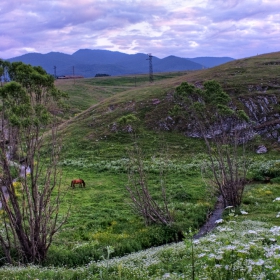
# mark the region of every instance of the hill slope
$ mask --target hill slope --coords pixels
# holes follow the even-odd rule
[[[214,57],[216,58],[210,57],[198,57],[196,58],[187,58],[190,60],[196,63],[198,63],[204,66],[206,67],[204,68],[209,68],[217,66],[221,64],[223,64],[231,61],[235,59],[228,57]]]
[[[213,206],[213,201],[209,199],[209,192],[205,193],[205,181],[201,179],[201,170],[199,164],[203,162],[203,149],[202,141],[184,136],[183,125],[178,126],[169,113],[173,105],[173,94],[177,86],[182,82],[187,81],[201,88],[205,80],[216,79],[236,102],[244,100],[244,107],[248,104],[254,109],[251,118],[257,117],[265,127],[270,117],[278,119],[277,106],[280,84],[280,52],[231,62],[211,69],[169,75],[155,75],[155,83],[149,83],[147,76],[142,75],[136,76],[137,83],[135,85],[135,76],[83,79],[74,82],[69,80],[56,81],[58,87],[68,92],[70,96],[69,103],[71,109],[81,109],[74,112],[75,116],[61,124],[60,130],[65,138],[62,150],[63,186],[66,191],[66,199],[61,209],[65,209],[72,202],[71,214],[65,227],[56,237],[48,260],[51,265],[61,265],[64,269],[40,269],[29,267],[22,270],[14,270],[0,269],[5,277],[18,273],[34,277],[44,273],[52,279],[63,273],[63,277],[70,279],[77,277],[97,279],[106,275],[106,279],[133,278],[137,271],[138,279],[159,279],[168,278],[171,273],[174,279],[181,279],[183,274],[186,279],[191,278],[191,246],[187,239],[183,244],[182,250],[173,244],[174,250],[169,248],[161,254],[155,247],[156,256],[127,255],[131,251],[135,251],[167,242],[170,231],[165,232],[157,228],[144,226],[135,214],[131,214],[125,189],[127,182],[126,174],[122,165],[127,149],[136,142],[125,126],[121,127],[118,122],[123,116],[134,115],[140,120],[136,127],[137,139],[147,154],[147,158],[154,168],[150,174],[153,188],[159,185],[157,163],[163,146],[168,146],[168,158],[174,166],[168,174],[168,194],[171,199],[174,212],[180,222],[179,226],[186,232],[191,228],[195,229],[203,223]],[[195,255],[203,254],[196,263],[196,273],[214,273],[209,278],[214,279],[220,268],[210,255],[219,253],[218,261],[229,266],[244,264],[241,268],[221,271],[227,280],[228,272],[247,273],[246,261],[252,259],[251,265],[255,263],[252,279],[259,273],[264,273],[263,260],[272,259],[275,276],[278,271],[279,265],[272,255],[278,255],[278,251],[268,257],[267,250],[262,249],[279,241],[279,227],[274,228],[278,233],[276,238],[271,226],[257,223],[248,220],[260,220],[279,226],[279,219],[276,215],[280,209],[277,201],[271,202],[280,195],[279,183],[270,184],[253,184],[246,189],[244,203],[241,209],[248,213],[229,218],[239,221],[242,227],[230,222],[217,232],[215,239],[204,239],[205,253],[196,242]],[[69,190],[69,180],[76,177],[85,179],[87,183],[86,188]],[[275,149],[271,144],[271,153],[257,158],[252,156],[254,163],[262,164],[271,158],[272,152],[278,161],[277,140]],[[126,255],[124,259],[109,261],[106,257]],[[67,271],[67,267],[91,263],[87,266]],[[271,263],[267,264],[266,276],[271,278]],[[213,264],[213,268],[205,270],[206,261]],[[105,262],[94,263],[93,259],[101,259],[106,258]],[[274,106],[269,100],[275,101]]]
[[[85,83],[89,86],[91,84],[101,89],[94,81],[107,82],[106,91],[113,89],[114,85],[118,85],[118,89],[115,87],[111,94],[112,96],[103,100],[94,110],[97,115],[101,116],[100,122],[107,125],[105,134],[110,132],[109,124],[113,123],[124,114],[132,113],[141,119],[147,128],[154,130],[181,131],[185,131],[185,124],[179,122],[175,123],[168,112],[173,108],[173,94],[176,88],[181,82],[186,81],[195,84],[196,87],[202,87],[204,81],[214,79],[220,82],[225,91],[230,94],[233,98],[249,115],[256,124],[255,128],[256,132],[266,136],[273,131],[274,138],[280,136],[277,129],[280,124],[279,119],[278,98],[280,91],[280,61],[279,59],[280,53],[269,54],[233,61],[227,63],[213,68],[197,71],[190,72],[186,74],[168,79],[162,80],[157,80],[156,76],[153,84],[148,83],[148,76],[145,83],[140,81],[140,77],[127,77],[127,81],[131,79],[129,87],[120,87],[121,83],[126,83],[121,77],[117,78],[111,77],[105,78],[98,80],[81,80],[80,83]],[[83,115],[83,119],[93,118],[90,116]],[[95,126],[99,123],[98,118],[95,118]],[[137,86],[134,86],[134,79],[137,80]],[[92,111],[86,111],[85,114],[87,114]]]

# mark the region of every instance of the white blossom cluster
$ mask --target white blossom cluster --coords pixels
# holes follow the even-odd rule
[[[24,267],[5,267],[0,269],[0,276],[4,275],[9,275],[10,279],[19,279],[11,275],[17,276],[23,273],[30,275],[38,275],[38,278],[34,277],[30,279],[51,279],[43,275],[52,275],[53,279],[71,279],[73,273],[84,275],[84,279],[137,279],[142,280],[151,279],[155,280],[166,279],[191,279],[193,272],[197,279],[254,279],[258,280],[265,279],[279,279],[280,271],[280,226],[272,226],[266,223],[248,220],[244,221],[236,221],[232,220],[228,222],[224,221],[217,223],[216,229],[211,233],[199,239],[193,239],[189,236],[184,240],[186,241],[148,249],[121,257],[90,263],[86,266],[74,269],[60,268],[42,268],[34,266]],[[180,270],[176,270],[176,266],[180,266]],[[227,278],[231,275],[234,278]]]

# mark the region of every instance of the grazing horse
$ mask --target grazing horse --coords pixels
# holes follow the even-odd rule
[[[75,188],[75,184],[79,184],[81,188],[82,187],[85,187],[85,183],[83,179],[75,179],[71,181],[71,187],[74,188]]]

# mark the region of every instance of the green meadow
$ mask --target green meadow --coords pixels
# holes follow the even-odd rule
[[[68,214],[68,220],[55,236],[47,258],[43,266],[27,266],[9,267],[4,265],[5,261],[1,258],[0,279],[10,279],[176,279],[280,279],[280,177],[279,144],[267,139],[259,139],[248,144],[248,156],[250,160],[250,167],[242,204],[240,209],[225,208],[222,219],[218,221],[216,229],[200,239],[192,239],[194,235],[205,222],[214,209],[217,197],[210,190],[207,182],[201,173],[201,167],[207,156],[203,140],[195,138],[188,138],[179,132],[156,129],[154,124],[164,116],[173,107],[170,97],[182,81],[201,83],[209,79],[217,79],[234,97],[247,94],[245,90],[250,83],[258,83],[262,78],[262,83],[271,87],[271,94],[279,93],[276,84],[280,71],[275,65],[267,62],[279,58],[279,54],[268,57],[258,57],[235,61],[210,69],[198,71],[154,74],[154,83],[150,83],[148,75],[117,77],[109,77],[56,81],[56,86],[70,95],[66,102],[70,110],[62,117],[59,132],[62,138],[62,147],[59,167],[62,172],[62,188],[61,219]],[[168,205],[174,219],[172,226],[154,225],[146,226],[142,218],[133,209],[127,188],[128,180],[127,166],[131,156],[129,152],[136,144],[142,151],[142,161],[150,192],[155,200],[162,204],[161,185],[165,186]],[[113,129],[123,116],[132,115],[138,119],[132,134],[120,127],[116,130]],[[70,188],[71,179],[82,178],[86,183],[85,188]],[[269,152],[261,155],[255,154],[255,147],[260,142],[267,146]],[[268,183],[263,179],[268,176],[272,178]]]

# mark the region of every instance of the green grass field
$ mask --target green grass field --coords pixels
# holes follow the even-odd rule
[[[280,194],[280,185],[277,181],[266,183],[254,180],[257,174],[265,174],[262,164],[267,161],[278,160],[279,150],[278,144],[267,140],[262,141],[269,149],[269,153],[257,156],[254,151],[255,144],[250,142],[248,155],[257,167],[249,173],[251,181],[246,187],[241,210],[249,213],[242,215],[229,210],[224,212],[224,221],[220,229],[216,230],[214,241],[207,237],[194,247],[187,235],[190,228],[195,231],[203,224],[215,204],[215,196],[209,192],[206,181],[202,178],[200,166],[206,157],[204,144],[202,140],[186,137],[178,132],[168,131],[161,131],[154,129],[154,123],[163,117],[172,107],[168,98],[182,81],[197,83],[213,78],[218,80],[234,97],[248,94],[248,86],[261,84],[268,87],[267,94],[279,93],[277,85],[280,69],[273,61],[278,61],[279,53],[235,61],[214,68],[200,71],[156,74],[154,83],[149,83],[147,75],[120,77],[108,77],[74,80],[56,80],[56,86],[70,95],[67,101],[70,110],[59,128],[63,143],[60,165],[63,174],[62,189],[65,195],[61,205],[61,216],[66,215],[68,210],[70,214],[66,223],[55,237],[43,268],[32,266],[18,269],[4,268],[0,269],[1,279],[170,279],[190,279],[195,266],[196,279],[280,279],[275,277],[280,268],[279,258],[265,258],[265,247],[273,237],[279,243],[279,235],[272,236],[268,229],[280,225],[280,220],[277,216],[280,211],[280,201],[273,202]],[[149,187],[154,198],[160,202],[160,186],[163,179],[166,187],[169,206],[176,222],[170,227],[156,225],[147,227],[139,216],[133,212],[126,186],[128,182],[126,163],[129,158],[128,150],[136,143],[143,151],[143,160],[145,164]],[[122,116],[133,114],[142,121],[136,125],[133,135],[121,129],[113,132],[112,127]],[[70,189],[70,181],[76,178],[84,178],[87,187]],[[227,265],[209,255],[214,251],[215,255],[219,251],[229,263],[231,274],[223,267]],[[240,252],[232,250],[232,255],[219,249],[235,244],[235,238],[240,241]],[[255,230],[258,225],[259,229],[253,239],[248,237],[248,230]],[[271,265],[271,278],[255,278],[262,273],[267,274]],[[249,241],[255,242],[246,253],[242,242],[247,245]],[[257,264],[260,258],[266,261],[262,271]],[[252,269],[250,273],[244,267],[248,264],[246,259],[251,260]],[[160,174],[160,162],[164,162],[164,178]],[[166,246],[154,250],[142,251],[161,244]],[[152,102],[158,99],[162,102],[156,105]],[[187,238],[182,242],[182,232]],[[230,228],[228,236],[224,233]],[[176,245],[167,245],[179,241]],[[237,257],[244,262],[239,263]],[[215,267],[220,274],[215,273]]]

